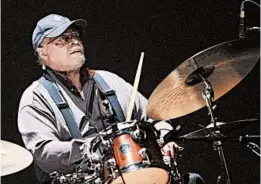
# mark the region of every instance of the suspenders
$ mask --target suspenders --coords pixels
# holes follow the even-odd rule
[[[125,117],[119,102],[116,95],[115,91],[111,89],[102,77],[97,73],[95,73],[93,77],[93,78],[96,82],[97,85],[100,90],[108,100],[110,103],[115,114],[116,118],[118,122],[123,122],[125,121]]]
[[[39,81],[47,90],[54,101],[60,110],[65,120],[71,134],[73,138],[81,138],[82,136],[78,126],[77,125],[74,118],[69,106],[58,87],[53,83],[45,78],[46,77],[40,77]],[[125,117],[121,107],[114,90],[112,90],[101,76],[96,72],[95,72],[93,76],[93,78],[96,82],[100,91],[103,93],[110,103],[114,112],[117,121],[121,122],[125,121]]]
[[[74,118],[70,108],[69,107],[68,103],[65,100],[59,88],[54,84],[50,81],[45,78],[46,77],[41,77],[39,80],[40,83],[44,85],[44,86],[47,90],[54,101],[60,110],[65,120],[70,132],[72,137],[75,138],[81,138],[82,136],[78,126],[77,125]]]

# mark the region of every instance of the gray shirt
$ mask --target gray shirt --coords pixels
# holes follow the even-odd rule
[[[18,127],[25,145],[28,150],[32,153],[35,162],[41,169],[47,173],[55,171],[66,173],[72,172],[75,167],[71,165],[82,158],[84,153],[82,147],[85,142],[86,146],[90,140],[86,139],[73,139],[70,141],[65,141],[70,139],[70,134],[67,126],[62,114],[44,86],[37,81],[34,81],[24,92],[20,101],[18,115]],[[111,88],[115,90],[116,94],[125,116],[127,112],[131,96],[132,86],[115,74],[105,71],[95,71],[100,74]],[[65,98],[68,103],[74,117],[78,126],[85,115],[73,102],[66,92],[60,87],[61,90]],[[146,111],[146,106],[147,100],[139,92],[135,102],[136,109],[140,112],[140,117],[136,118],[141,118],[145,117]],[[82,136],[89,128],[88,122],[85,127],[81,130]]]
[[[74,139],[70,140],[71,136],[65,121],[59,109],[45,88],[39,81],[34,81],[24,92],[20,101],[18,115],[18,127],[24,143],[26,147],[32,154],[36,165],[42,170],[47,173],[51,173],[55,171],[65,173],[70,173],[74,171],[75,167],[74,163],[81,160],[86,152],[86,145],[88,147],[92,138]],[[130,101],[131,100],[132,86],[117,75],[106,71],[94,71],[100,74],[111,88],[115,91],[124,114],[126,116]],[[146,119],[146,109],[147,99],[138,92],[135,102],[135,108],[136,110],[134,115],[135,119]],[[85,116],[84,112],[80,110],[60,85],[58,85],[70,108],[77,124],[79,126],[81,121]],[[164,128],[173,129],[168,125],[163,123],[161,124],[156,124],[156,129]],[[81,130],[81,134],[84,135],[90,128],[88,123]]]

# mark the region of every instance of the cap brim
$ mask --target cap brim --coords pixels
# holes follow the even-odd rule
[[[67,28],[68,28],[72,25],[76,25],[78,27],[83,29],[84,28],[87,26],[87,22],[83,19],[78,19],[76,20],[72,20],[74,21],[67,22],[61,25],[55,29],[45,36],[46,37],[47,37],[51,38],[56,37],[60,35],[65,32]]]

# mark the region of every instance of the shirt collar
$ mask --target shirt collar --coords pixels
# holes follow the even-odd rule
[[[56,71],[48,67],[46,67],[46,71],[47,69],[48,71],[53,73],[58,80],[60,80],[65,87],[74,94],[78,96],[80,96],[80,94],[77,89],[73,84],[71,80],[66,76],[65,72],[62,72]],[[82,87],[89,78],[90,80],[90,76],[87,68],[85,65],[83,65],[80,70],[80,81],[82,85]]]

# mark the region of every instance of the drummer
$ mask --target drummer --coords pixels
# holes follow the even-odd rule
[[[38,62],[41,66],[43,70],[41,79],[35,81],[26,89],[21,97],[18,114],[18,127],[26,147],[33,155],[38,180],[43,183],[51,183],[49,174],[55,171],[63,173],[72,173],[84,157],[89,157],[90,142],[96,134],[112,124],[125,118],[126,112],[131,98],[132,86],[115,74],[107,71],[94,71],[87,69],[83,42],[84,38],[84,31],[88,22],[82,19],[72,21],[63,16],[55,14],[50,14],[39,20],[33,32],[32,39],[33,48]],[[146,109],[147,99],[138,92],[135,102],[135,107],[133,111],[132,118],[137,120],[146,119]],[[162,155],[168,155],[175,156],[174,149],[175,143],[172,142],[165,145],[162,149]],[[200,176],[196,174],[189,174],[189,179],[187,183],[203,183]],[[161,122],[157,126],[158,129],[162,128],[172,130],[171,126],[165,122]],[[110,97],[114,98],[112,99],[114,105],[111,105]],[[103,91],[104,87],[108,89]]]

